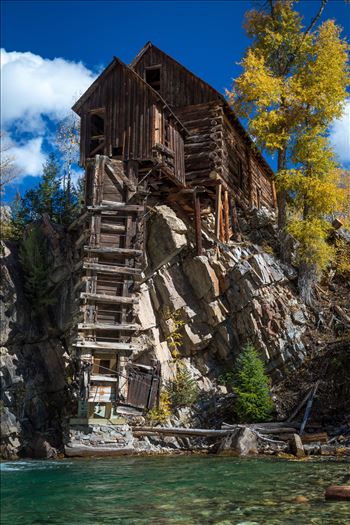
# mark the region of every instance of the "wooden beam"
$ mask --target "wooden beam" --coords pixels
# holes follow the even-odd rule
[[[104,223],[102,221],[101,226],[101,231],[105,232],[120,233],[124,233],[125,231],[125,227],[124,225],[120,225]]]
[[[232,430],[201,429],[182,428],[174,427],[156,427],[146,426],[144,427],[133,427],[133,432],[137,432],[140,436],[142,432],[148,433],[152,433],[166,435],[180,435],[210,437],[223,437],[228,435],[232,433]]]
[[[88,210],[91,211],[115,211],[136,212],[140,212],[144,211],[144,206],[136,205],[131,205],[123,203],[118,203],[110,201],[102,201],[102,204],[98,205],[90,206],[88,206]]]
[[[81,300],[82,299],[93,300],[97,302],[107,303],[124,304],[136,304],[139,302],[138,299],[131,297],[114,296],[112,295],[99,294],[84,292],[83,291],[80,295]]]
[[[224,230],[225,237],[225,241],[229,243],[230,238],[230,234],[229,217],[229,201],[228,192],[226,189],[224,192],[224,214],[225,232]]]
[[[84,251],[92,253],[107,254],[116,254],[120,255],[129,256],[128,255],[136,257],[141,256],[143,252],[140,250],[129,248],[115,248],[103,246],[84,246]]]
[[[215,213],[215,234],[218,239],[219,239],[220,235],[220,226],[221,208],[222,204],[221,199],[222,190],[222,186],[220,183],[216,188],[216,192]]]
[[[220,212],[220,240],[221,242],[225,242],[225,233],[224,222],[224,218],[222,202],[221,201]]]
[[[122,188],[124,184],[125,184],[128,189],[133,192],[137,190],[135,186],[127,177],[121,170],[117,170],[113,165],[111,162],[106,161],[105,164],[105,171],[110,175],[115,178]]]
[[[129,275],[138,276],[142,273],[142,269],[135,268],[116,266],[111,266],[95,263],[87,262],[83,262],[82,266],[84,269],[93,270],[97,271],[98,273],[107,274],[122,274]]]
[[[202,255],[202,243],[201,214],[201,210],[200,199],[198,194],[196,191],[193,194],[194,208],[194,215],[195,229],[196,243],[197,255]]]
[[[92,374],[90,377],[90,381],[101,382],[118,382],[118,378],[116,377],[100,374]]]
[[[72,346],[80,348],[90,348],[101,351],[105,351],[118,350],[132,352],[138,348],[130,343],[120,342],[113,342],[115,343],[100,341],[102,342],[90,341],[86,340],[82,340],[73,344]]]
[[[84,230],[80,236],[75,242],[75,245],[76,249],[79,249],[86,241],[90,235],[90,234],[89,230]]]
[[[115,324],[95,323],[79,323],[78,325],[78,329],[81,330],[108,330],[115,331],[113,330],[129,331],[133,331],[137,330],[141,327],[140,326],[136,324]]]

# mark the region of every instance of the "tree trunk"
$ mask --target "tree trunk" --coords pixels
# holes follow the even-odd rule
[[[286,231],[287,221],[287,193],[285,190],[279,189],[277,193],[278,221],[278,231],[279,247],[280,249],[279,254],[282,261],[289,263],[291,262],[291,256],[290,237]],[[278,152],[278,173],[286,168],[286,145],[280,150]]]
[[[312,306],[313,299],[312,294],[314,286],[317,281],[317,269],[315,264],[304,262],[306,261],[301,261],[299,265],[299,269],[298,286],[300,297],[303,303],[309,306]],[[309,213],[309,206],[305,203],[303,213],[303,219],[306,219]]]
[[[305,262],[301,262],[299,266],[299,270],[298,285],[299,292],[302,302],[308,306],[312,306],[313,298],[312,294],[314,285],[317,281],[317,270],[315,264],[309,264]]]
[[[286,203],[286,191],[279,189],[277,194],[278,216],[278,227],[279,231],[284,231],[286,227],[286,218],[287,214]],[[286,147],[282,148],[284,149],[278,151],[278,172],[283,171],[286,167]]]

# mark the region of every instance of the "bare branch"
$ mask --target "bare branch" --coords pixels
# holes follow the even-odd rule
[[[328,1],[329,0],[322,0],[318,11],[315,16],[310,23],[304,34],[304,40],[306,36],[310,31],[311,31],[321,16]]]
[[[0,165],[0,194],[4,192],[4,187],[13,180],[19,175],[20,171],[18,167],[15,162],[15,157],[7,153],[11,148],[11,144],[5,140],[6,136],[4,132],[0,131],[0,140],[1,144],[0,153],[1,158]]]

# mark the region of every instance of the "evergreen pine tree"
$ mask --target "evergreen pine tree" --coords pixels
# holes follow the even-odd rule
[[[25,280],[25,294],[30,302],[35,313],[39,313],[49,305],[55,302],[54,298],[48,293],[48,277],[50,273],[50,268],[47,263],[47,250],[44,237],[38,228],[31,228],[22,243],[20,248],[19,257],[23,269]]]
[[[240,420],[246,422],[251,422],[266,421],[270,419],[273,408],[273,403],[269,393],[269,387],[268,378],[265,373],[263,363],[254,347],[248,343],[245,347],[237,360],[234,384],[234,392],[238,395],[235,406],[236,412]]]
[[[22,238],[25,225],[25,210],[23,205],[23,201],[18,191],[17,191],[14,199],[10,206],[10,219],[11,239],[18,240]]]

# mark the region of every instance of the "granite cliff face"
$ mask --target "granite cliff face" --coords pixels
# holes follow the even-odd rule
[[[48,241],[48,259],[52,268],[49,280],[50,291],[56,300],[53,306],[48,308],[38,317],[34,315],[24,293],[23,273],[19,261],[17,245],[9,242],[2,246],[1,269],[1,364],[0,370],[1,388],[1,454],[6,458],[16,457],[19,453],[32,457],[53,457],[62,444],[63,416],[70,405],[69,380],[71,363],[67,349],[72,298],[70,248],[64,233],[44,219],[40,226]]]
[[[138,312],[140,330],[137,340],[139,351],[133,357],[135,361],[146,364],[155,358],[161,362],[163,379],[172,378],[176,367],[173,342],[174,334],[180,334],[177,358],[189,369],[203,391],[219,391],[218,376],[232,369],[236,357],[245,343],[251,341],[261,353],[273,381],[277,382],[302,363],[306,355],[303,339],[309,315],[297,298],[294,281],[296,276],[292,268],[284,266],[271,253],[274,240],[273,219],[263,210],[255,210],[239,220],[246,241],[223,246],[216,242],[211,232],[212,217],[207,218],[204,234],[204,255],[195,256],[193,228],[190,221],[166,205],[154,207],[148,221],[146,246],[147,264],[143,281],[139,288],[140,301]],[[71,385],[73,366],[69,353],[69,338],[72,325],[73,300],[72,255],[69,236],[44,218],[40,226],[48,242],[49,260],[52,267],[49,286],[57,301],[38,318],[34,317],[24,294],[23,276],[15,243],[7,243],[2,252],[1,324],[2,445],[1,452],[4,457],[14,457],[19,454],[35,457],[51,457],[61,450],[64,439],[66,421],[70,414],[74,395]]]
[[[149,221],[147,247],[148,264],[145,281],[140,287],[139,321],[141,326],[141,336],[144,340],[143,349],[161,361],[163,374],[170,377],[173,369],[172,348],[172,335],[175,331],[181,334],[180,357],[188,366],[203,388],[211,388],[215,386],[218,376],[232,367],[235,359],[243,345],[249,341],[260,351],[266,363],[267,370],[275,381],[283,377],[286,372],[300,365],[305,358],[306,352],[302,339],[307,322],[307,311],[297,298],[294,284],[295,272],[292,268],[281,265],[277,258],[269,254],[260,246],[249,241],[218,246],[208,228],[205,241],[205,255],[194,256],[193,235],[191,225],[179,218],[171,208],[164,205],[158,207]],[[268,236],[267,215],[263,212],[255,212],[254,234],[257,238],[260,223]]]

